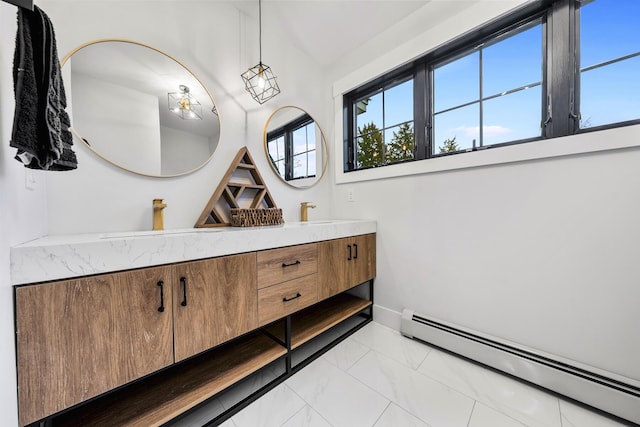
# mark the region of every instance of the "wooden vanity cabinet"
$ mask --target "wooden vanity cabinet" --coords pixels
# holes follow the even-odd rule
[[[324,299],[335,295],[374,278],[376,274],[376,234],[368,234],[326,241],[318,243],[319,298]]]
[[[174,266],[173,277],[173,301],[175,362],[180,361],[248,332],[258,327],[257,295],[256,290],[256,253],[244,254],[183,263]]]
[[[157,267],[71,280],[26,286],[15,288],[19,411],[20,425],[28,424],[167,366],[173,363],[172,294],[167,280],[171,273],[169,267]]]
[[[293,354],[302,354],[319,343],[326,347],[307,357],[307,363],[329,347],[324,340],[329,338],[324,332],[340,324],[353,328],[351,321],[357,317],[359,327],[372,319],[372,300],[342,293],[375,277],[376,271],[375,234],[276,248],[241,254],[69,280],[15,287],[19,410],[20,426],[41,422],[54,426],[160,426],[201,405],[232,385],[267,366],[283,362],[284,376],[288,377],[303,365],[292,368]],[[226,412],[233,413],[273,385],[266,385]]]

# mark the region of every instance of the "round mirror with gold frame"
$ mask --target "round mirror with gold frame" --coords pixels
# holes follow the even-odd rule
[[[295,188],[307,188],[313,186],[324,176],[328,163],[328,148],[324,133],[313,117],[300,107],[294,106],[283,106],[274,111],[266,121],[263,134],[264,150],[272,169],[283,182]]]
[[[134,173],[154,177],[173,177],[188,174],[202,167],[212,158],[220,137],[220,120],[212,95],[199,78],[182,62],[169,54],[149,45],[125,39],[100,39],[78,46],[65,56],[61,62],[67,95],[72,130],[77,139],[85,144],[100,157],[116,166]]]

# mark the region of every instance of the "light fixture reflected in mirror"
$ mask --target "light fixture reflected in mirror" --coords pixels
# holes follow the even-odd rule
[[[259,0],[259,63],[249,69],[241,75],[245,84],[246,89],[257,102],[262,104],[277,95],[280,91],[276,78],[270,67],[262,63],[261,22],[261,0]]]
[[[194,120],[198,119],[202,120],[202,106],[190,93],[189,87],[185,85],[179,85],[179,92],[168,93],[168,109],[173,112],[181,118],[187,120]]]

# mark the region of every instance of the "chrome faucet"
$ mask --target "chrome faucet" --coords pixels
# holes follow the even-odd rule
[[[163,203],[163,199],[153,199],[153,230],[164,230],[164,220],[163,211],[167,206],[167,204]]]
[[[301,221],[308,221],[308,209],[310,208],[314,208],[317,206],[313,205],[310,205],[309,202],[301,202]]]

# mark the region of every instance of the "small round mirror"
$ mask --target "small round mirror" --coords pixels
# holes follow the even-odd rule
[[[67,91],[68,105],[74,135],[100,157],[121,168],[142,175],[156,177],[170,177],[183,175],[199,169],[211,159],[220,137],[220,123],[216,106],[210,93],[201,81],[179,60],[160,50],[144,44],[124,39],[101,39],[84,44],[74,49],[61,61]]]
[[[265,153],[273,170],[284,182],[293,187],[300,188],[307,188],[316,184],[325,174],[328,162],[328,152],[326,138],[318,123],[304,109],[294,106],[283,106],[274,111],[265,124],[263,137]]]

